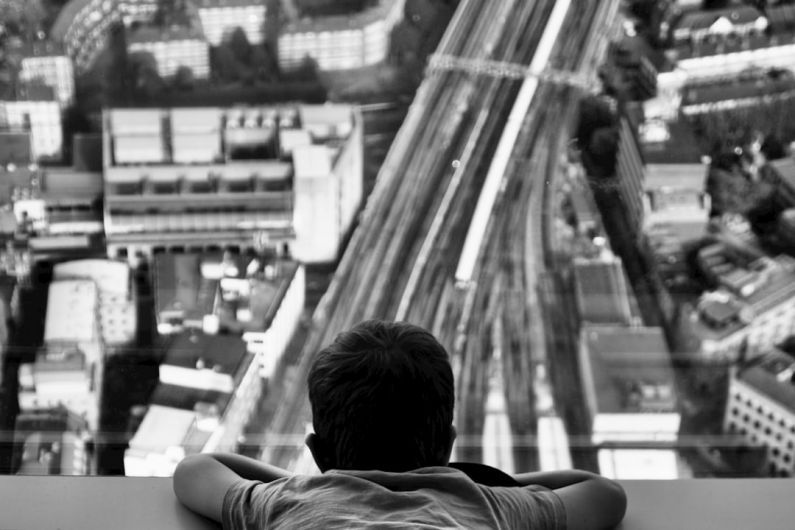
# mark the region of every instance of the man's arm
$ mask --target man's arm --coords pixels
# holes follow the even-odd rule
[[[623,519],[627,503],[625,491],[617,482],[589,472],[577,470],[527,473],[513,476],[523,486],[535,484],[552,489],[562,501],[566,511],[568,530],[600,530],[614,527]]]
[[[213,520],[221,522],[224,497],[231,486],[242,479],[268,482],[291,475],[286,470],[246,457],[234,454],[217,453],[188,456],[179,463],[173,476],[173,488],[178,499],[190,509]]]

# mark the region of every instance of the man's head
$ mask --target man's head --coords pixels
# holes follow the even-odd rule
[[[333,343],[318,353],[308,374],[308,384],[315,434],[308,437],[307,442],[320,469],[378,469],[386,471],[406,471],[421,467],[447,464],[455,433],[453,426],[454,390],[453,376],[447,353],[441,344],[426,330],[407,323],[370,320],[359,324],[349,331],[339,334]]]

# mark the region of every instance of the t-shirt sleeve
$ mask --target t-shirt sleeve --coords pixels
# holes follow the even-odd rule
[[[265,507],[268,500],[274,490],[260,481],[240,480],[228,489],[225,495],[222,508],[222,526],[224,530],[243,530],[254,529],[259,530],[265,527],[266,512]]]
[[[499,487],[489,488],[496,517],[507,528],[525,528],[535,530],[566,530],[566,512],[562,501],[553,491],[545,487],[537,485],[519,487]]]

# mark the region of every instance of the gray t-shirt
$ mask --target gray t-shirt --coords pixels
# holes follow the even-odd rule
[[[549,489],[539,486],[513,487],[487,487],[476,484],[461,471],[444,467],[427,467],[404,473],[392,473],[377,471],[350,471],[332,470],[318,476],[297,476],[280,479],[270,483],[242,480],[231,487],[226,494],[223,503],[223,529],[325,529],[398,528],[525,529],[566,529],[566,514],[561,500]]]

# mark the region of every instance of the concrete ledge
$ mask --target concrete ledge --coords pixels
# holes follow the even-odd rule
[[[170,479],[157,478],[59,477],[1,476],[0,483],[0,527],[4,529],[25,530],[83,530],[184,529],[211,530],[219,527],[183,508],[174,498]],[[674,481],[623,481],[629,497],[629,510],[619,530],[730,530],[737,529],[792,530],[795,526],[795,479],[705,479]]]

